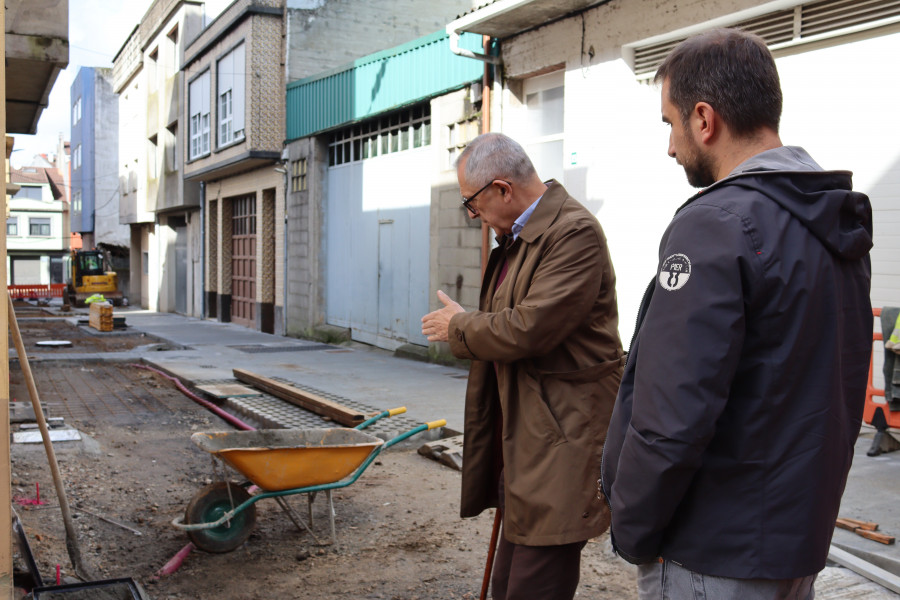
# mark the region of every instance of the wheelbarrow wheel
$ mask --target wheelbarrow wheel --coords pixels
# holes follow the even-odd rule
[[[186,509],[184,522],[188,524],[210,523],[218,520],[225,514],[251,497],[243,487],[230,482],[216,482],[201,489],[192,499]],[[211,553],[227,553],[237,548],[247,540],[255,527],[256,519],[256,505],[251,504],[222,525],[213,528],[187,531],[187,534],[196,547]]]

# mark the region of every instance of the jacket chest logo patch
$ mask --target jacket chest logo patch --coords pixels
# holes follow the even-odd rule
[[[674,291],[682,288],[688,282],[691,272],[691,263],[689,258],[683,254],[673,254],[665,259],[660,270],[659,277],[659,282],[662,288],[668,291]]]

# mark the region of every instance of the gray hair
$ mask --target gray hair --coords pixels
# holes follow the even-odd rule
[[[481,187],[494,179],[507,179],[515,183],[524,183],[536,175],[536,171],[531,161],[520,144],[502,133],[486,133],[479,136],[470,142],[457,160],[456,165],[465,160],[464,176],[469,185]]]

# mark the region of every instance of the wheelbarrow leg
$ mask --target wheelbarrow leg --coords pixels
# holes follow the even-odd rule
[[[296,515],[294,511],[282,497],[274,497],[277,503],[301,532],[305,530],[314,538],[316,544],[320,544],[320,542],[316,535],[314,534],[309,525]]]
[[[336,542],[335,521],[335,514],[333,502],[332,491],[331,489],[326,490],[326,494],[328,502],[328,507],[330,523],[331,539],[331,543],[333,546]]]

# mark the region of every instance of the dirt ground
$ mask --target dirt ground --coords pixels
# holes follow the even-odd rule
[[[259,600],[271,598],[429,600],[478,598],[492,522],[492,513],[462,521],[458,516],[460,473],[417,454],[414,447],[387,450],[353,485],[335,492],[337,544],[319,546],[309,534],[299,532],[272,499],[258,503],[257,527],[247,542],[235,551],[221,555],[194,550],[175,574],[156,579],[155,573],[189,541],[171,522],[183,513],[192,496],[215,477],[210,457],[188,441],[193,431],[228,430],[229,426],[180,393],[170,382],[154,374],[122,364],[98,363],[62,367],[38,362],[32,365],[41,395],[85,437],[82,442],[61,442],[54,444],[74,516],[82,555],[95,580],[134,577],[154,600],[221,599]],[[13,494],[41,575],[52,583],[58,564],[64,577],[73,575],[65,544],[65,531],[42,444],[12,444]],[[611,555],[607,537],[590,542],[585,550],[578,598],[619,600],[636,597],[632,567]],[[322,494],[314,502],[314,532],[322,541],[328,540],[327,508]],[[11,396],[24,401],[29,398],[16,363],[11,364]],[[306,514],[305,496],[287,498],[302,516]],[[44,505],[31,505],[38,483]],[[16,565],[24,570],[20,552]]]
[[[27,309],[17,308],[17,321],[24,344],[26,353],[30,356],[37,353],[48,354],[115,352],[126,351],[141,346],[160,343],[157,338],[128,328],[114,330],[110,332],[100,332],[86,325],[76,326],[61,318],[36,309]],[[38,346],[37,342],[68,341],[72,345],[58,347]],[[87,315],[73,315],[70,316],[87,320]],[[11,334],[8,347],[15,348]]]

